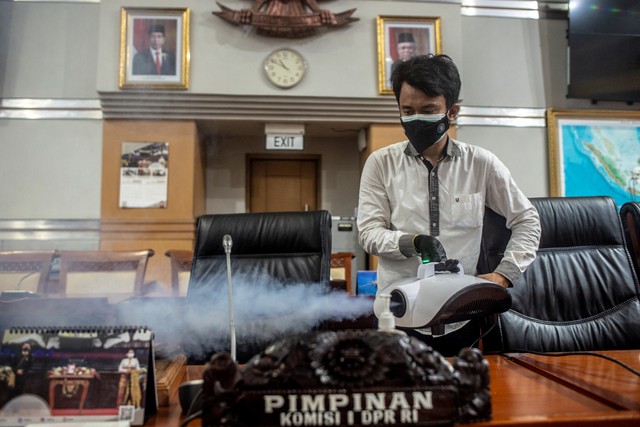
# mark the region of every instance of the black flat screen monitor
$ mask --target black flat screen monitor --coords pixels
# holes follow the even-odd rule
[[[640,101],[640,2],[627,0],[580,0],[571,2],[569,10],[569,75],[568,98],[585,98],[594,101],[611,101],[634,102]]]

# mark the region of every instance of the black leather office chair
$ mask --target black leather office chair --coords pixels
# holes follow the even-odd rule
[[[628,202],[623,204],[620,210],[620,215],[624,230],[627,247],[631,255],[636,272],[636,275],[640,276],[640,203],[636,202]]]
[[[233,259],[232,272],[258,268],[281,282],[300,282],[329,284],[331,255],[331,217],[328,211],[311,211],[307,212],[284,212],[205,215],[199,218],[198,222],[189,292],[203,286],[211,286],[211,280],[223,278],[226,280],[226,258],[222,242],[225,235],[231,236],[232,240],[231,252]],[[221,281],[217,284],[226,286],[226,281]]]
[[[537,258],[516,282],[511,290],[513,301],[512,308],[498,316],[497,328],[484,340],[486,352],[527,350],[548,352],[555,351],[577,351],[640,348],[640,304],[638,300],[638,279],[624,241],[622,226],[615,203],[608,197],[532,198],[540,216],[542,232]],[[504,219],[493,212],[485,216],[484,241],[478,267],[480,274],[494,269],[502,255],[510,233],[504,229]]]
[[[302,212],[279,212],[206,215],[199,218],[187,298],[188,306],[195,307],[205,301],[214,290],[227,289],[227,275],[226,254],[223,245],[223,236],[228,235],[232,238],[231,255],[231,271],[232,281],[236,287],[238,278],[248,275],[256,280],[274,281],[285,286],[295,286],[299,284],[310,284],[329,287],[331,258],[331,216],[326,210]],[[243,360],[261,350],[262,343],[246,345],[238,341],[238,360]],[[217,313],[226,319],[227,311]],[[257,300],[252,303],[261,304]]]

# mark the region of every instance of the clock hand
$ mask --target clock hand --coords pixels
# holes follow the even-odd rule
[[[284,64],[282,60],[279,60],[279,64],[286,70],[289,71],[289,68]]]
[[[277,65],[281,66],[283,68],[288,71],[289,70],[287,66],[280,60],[276,61],[275,59],[270,59],[270,62]]]

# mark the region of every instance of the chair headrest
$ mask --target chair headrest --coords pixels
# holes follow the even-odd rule
[[[597,197],[532,198],[531,201],[538,211],[540,215],[542,234],[539,248],[583,246],[620,245],[624,243],[620,220],[616,205],[612,198],[605,196],[595,196]]]
[[[198,221],[197,239],[195,245],[195,252],[200,256],[216,256],[225,254],[222,242],[225,235],[230,235],[232,239],[232,246],[231,253],[236,255],[247,254],[270,254],[300,252],[320,253],[323,249],[323,244],[330,236],[331,217],[328,211],[324,210],[317,211],[225,214],[205,215],[200,217]]]

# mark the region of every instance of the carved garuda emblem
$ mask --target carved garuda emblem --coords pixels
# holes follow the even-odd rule
[[[231,23],[238,25],[250,25],[257,28],[258,34],[272,37],[295,38],[301,38],[313,35],[322,27],[338,27],[359,20],[350,16],[355,12],[355,8],[339,13],[335,13],[319,7],[316,0],[255,0],[251,9],[234,10],[216,2],[222,11],[211,13]]]

